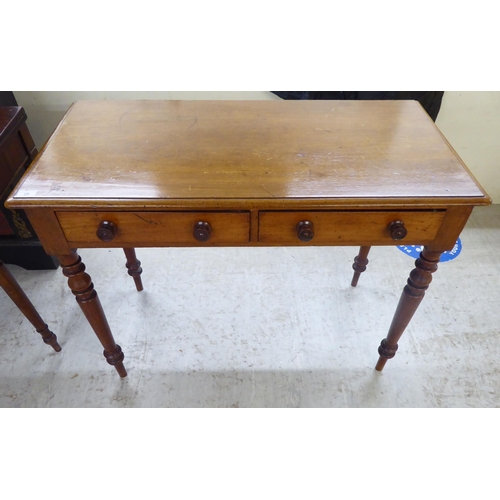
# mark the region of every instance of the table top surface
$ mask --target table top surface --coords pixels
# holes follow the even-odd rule
[[[417,101],[79,101],[72,106],[8,201],[11,207],[22,207],[52,205],[56,203],[96,204],[121,200],[229,200],[300,199],[368,201],[382,205],[397,202],[478,205],[490,204],[490,200]]]

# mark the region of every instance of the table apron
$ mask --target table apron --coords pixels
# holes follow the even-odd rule
[[[65,239],[71,248],[113,247],[226,246],[312,246],[428,244],[437,237],[447,210],[338,210],[272,211],[260,210],[253,217],[250,211],[57,211],[56,215]],[[116,227],[116,233],[111,241],[101,241],[96,232],[102,222],[110,222]],[[193,234],[193,228],[198,222],[209,223],[212,233],[207,241],[197,241]],[[303,221],[309,221],[314,229],[314,237],[306,242],[299,239],[296,226]],[[389,225],[396,221],[403,222],[408,234],[401,240],[392,240]],[[259,225],[257,231],[251,231],[251,224]]]

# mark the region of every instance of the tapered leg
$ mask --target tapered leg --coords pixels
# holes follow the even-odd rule
[[[143,287],[141,277],[140,277],[142,273],[141,262],[137,259],[134,248],[123,248],[127,260],[126,265],[128,270],[128,274],[133,277],[136,287],[137,291],[142,291]]]
[[[378,350],[380,357],[375,369],[381,372],[388,359],[393,358],[398,348],[398,341],[402,335],[422,300],[432,280],[432,273],[437,270],[441,252],[428,251],[425,247],[415,263],[416,268],[412,271],[402,294],[386,339],[382,340],[381,344]]]
[[[20,286],[2,261],[0,259],[0,285],[11,299],[35,328],[37,332],[41,335],[44,342],[52,347],[57,352],[61,351],[61,348],[57,341],[56,335],[52,332],[49,329],[37,311]]]
[[[352,287],[356,287],[361,273],[365,271],[368,263],[369,262],[367,258],[369,252],[371,248],[370,246],[361,246],[359,252],[358,256],[355,257],[353,266],[352,266],[355,272],[354,273],[351,284]]]
[[[68,278],[68,284],[76,298],[77,302],[100,341],[104,348],[104,355],[108,363],[114,366],[121,377],[126,377],[127,373],[123,364],[124,355],[120,347],[115,342],[99,299],[90,277],[85,271],[85,266],[76,252],[69,255],[57,256],[60,262],[63,270],[63,274]]]

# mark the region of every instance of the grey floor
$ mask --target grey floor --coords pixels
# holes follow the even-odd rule
[[[462,235],[463,252],[453,261],[442,263],[424,300],[400,342],[399,352],[382,373],[374,371],[378,345],[387,332],[399,296],[414,261],[395,247],[373,247],[369,267],[356,289],[350,287],[352,260],[357,251],[356,247],[173,249],[138,249],[138,256],[143,263],[145,292],[137,293],[125,270],[122,250],[84,250],[80,252],[100,296],[117,342],[123,347],[129,376],[122,380],[103,358],[102,348],[79,309],[60,271],[30,271],[8,265],[64,348],[59,354],[44,344],[33,328],[0,289],[0,407],[500,407],[500,291],[498,278],[500,266],[500,205],[476,209]]]

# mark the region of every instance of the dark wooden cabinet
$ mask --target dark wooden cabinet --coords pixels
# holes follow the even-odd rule
[[[4,206],[5,201],[38,152],[26,124],[27,117],[23,108],[18,106],[0,106],[0,259],[7,263],[15,264],[28,269],[55,269],[59,266],[57,260],[45,253],[28,219],[22,210],[8,209]]]

